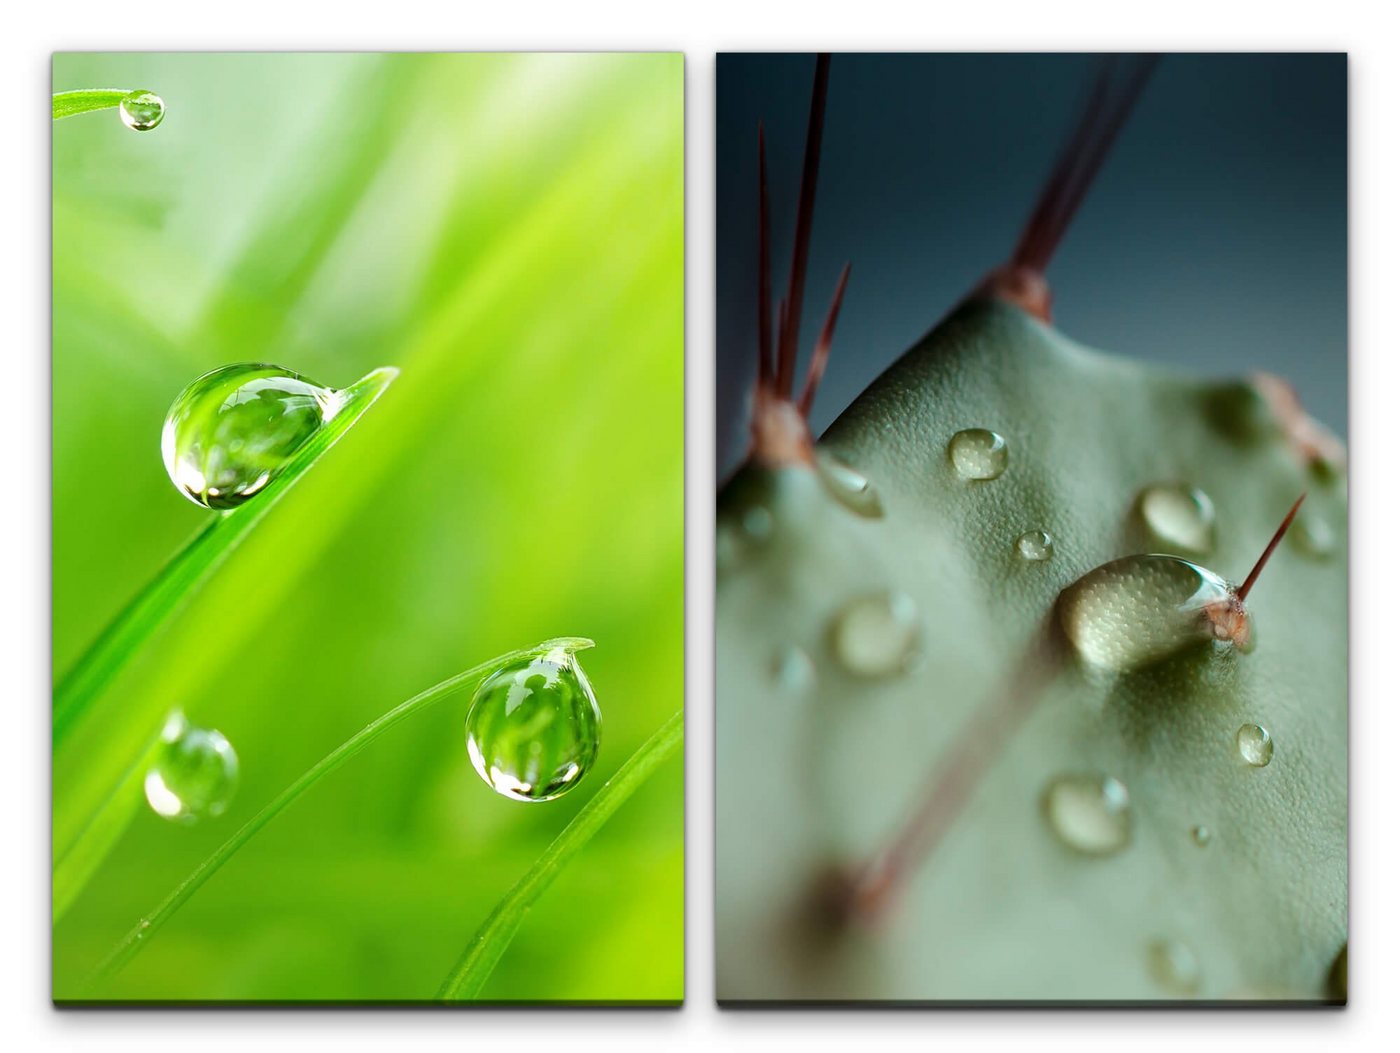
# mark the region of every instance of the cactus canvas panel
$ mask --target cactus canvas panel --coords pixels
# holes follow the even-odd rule
[[[53,559],[52,994],[57,1003],[676,1003],[683,994],[683,284],[682,57],[676,54],[59,54],[53,58]]]
[[[1346,316],[1346,56],[1340,55],[725,54],[718,61],[717,107],[716,942],[721,1002],[1196,1004],[1345,1003],[1348,935]]]

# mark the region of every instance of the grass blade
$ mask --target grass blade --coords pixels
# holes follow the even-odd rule
[[[436,994],[439,1001],[462,1001],[476,998],[533,905],[560,872],[631,795],[664,762],[677,752],[683,740],[683,712],[677,712],[623,764],[555,839],[538,860],[494,908]]]
[[[98,693],[121,672],[126,664],[253,529],[289,489],[348,431],[397,376],[397,369],[382,368],[372,372],[346,389],[347,400],[343,408],[296,453],[291,462],[256,499],[211,519],[109,625],[57,685],[54,694],[53,737],[56,752]]]
[[[577,650],[593,646],[592,641],[581,638],[560,638],[543,642],[534,647],[506,653],[472,667],[429,688],[392,709],[370,723],[294,781],[208,857],[153,911],[144,917],[130,930],[90,976],[83,987],[90,989],[114,975],[129,962],[171,916],[245,844],[287,807],[324,777],[340,767],[381,735],[410,716],[471,686],[490,673],[511,662],[562,646]]]
[[[132,93],[132,89],[83,89],[53,94],[53,119],[59,119],[79,114],[105,109],[116,108],[124,98]]]

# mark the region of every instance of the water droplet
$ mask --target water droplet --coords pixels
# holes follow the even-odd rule
[[[906,671],[917,653],[920,622],[916,605],[910,597],[902,593],[888,592],[859,597],[845,605],[836,616],[831,629],[831,642],[836,661],[848,671],[862,677],[883,677]]]
[[[180,393],[167,414],[162,434],[162,452],[167,472],[179,490],[197,504],[216,509],[234,508],[266,487],[294,455],[344,404],[343,393],[317,385],[281,367],[258,364],[238,364],[221,367],[199,377]]]
[[[1095,568],[1064,589],[1058,605],[1059,622],[1079,655],[1092,666],[1122,672],[1140,668],[1204,641],[1218,638],[1244,647],[1252,637],[1249,617],[1230,584],[1204,567],[1174,556],[1150,554],[1125,557]]]
[[[1268,765],[1273,757],[1274,745],[1270,733],[1258,724],[1245,724],[1239,728],[1236,737],[1236,743],[1240,755],[1250,766],[1261,767]]]
[[[1315,559],[1326,559],[1336,548],[1336,536],[1329,524],[1322,517],[1304,512],[1295,519],[1288,532],[1289,539],[1297,550]]]
[[[161,97],[150,91],[138,90],[130,93],[123,98],[119,104],[119,117],[126,126],[137,131],[146,131],[156,128],[161,122],[165,114],[165,105]]]
[[[762,505],[756,504],[746,509],[742,515],[741,524],[744,533],[752,542],[763,542],[772,536],[774,522],[772,514],[768,508]]]
[[[1151,976],[1158,985],[1170,993],[1181,995],[1190,995],[1196,992],[1200,983],[1200,968],[1194,952],[1184,944],[1175,940],[1158,940],[1151,944],[1148,950],[1148,965]]]
[[[1083,854],[1100,856],[1115,854],[1127,846],[1131,838],[1131,813],[1127,789],[1118,779],[1098,774],[1059,775],[1048,784],[1043,796],[1044,813],[1057,837],[1067,846]]]
[[[958,431],[948,443],[948,456],[956,471],[962,478],[970,480],[990,480],[998,477],[1006,470],[1009,455],[1006,441],[1000,434],[981,428]]]
[[[815,452],[815,461],[819,477],[829,493],[848,508],[860,515],[869,518],[883,517],[884,511],[877,491],[866,476],[834,454],[818,446]]]
[[[1165,483],[1146,487],[1139,496],[1138,507],[1143,519],[1153,536],[1165,544],[1197,554],[1207,554],[1214,549],[1216,519],[1214,507],[1209,497],[1199,489],[1180,483]]]
[[[571,650],[561,647],[510,664],[485,679],[475,693],[466,717],[466,745],[474,769],[496,792],[514,800],[533,802],[553,800],[576,786],[591,767],[599,750],[601,714],[589,682]]]
[[[1016,547],[1019,557],[1029,562],[1038,562],[1050,559],[1054,551],[1054,539],[1048,532],[1041,530],[1031,530],[1017,538]]]
[[[163,729],[161,746],[144,783],[145,796],[151,808],[163,818],[187,823],[206,818],[216,818],[226,811],[237,787],[239,768],[237,755],[225,736],[216,730],[192,727],[182,715],[174,714]]]
[[[773,672],[774,680],[781,689],[796,694],[809,690],[816,683],[816,668],[810,656],[801,648],[795,645],[789,645],[780,652],[774,663]]]
[[[1192,828],[1191,835],[1192,841],[1197,845],[1203,847],[1209,844],[1212,838],[1212,831],[1206,826],[1202,825],[1198,825]]]

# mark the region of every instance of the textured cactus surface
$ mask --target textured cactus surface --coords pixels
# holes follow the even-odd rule
[[[1347,938],[1347,718],[1346,493],[1343,467],[1304,458],[1273,405],[1253,382],[1192,379],[1085,348],[1012,306],[984,300],[960,307],[862,394],[818,443],[869,478],[883,515],[858,515],[810,466],[746,467],[720,491],[717,533],[718,987],[720,998],[961,1000],[1337,999],[1327,980]],[[1132,673],[1089,669],[1055,633],[1060,592],[1091,569],[1119,557],[1155,551],[1186,556],[1238,584],[1300,492],[1308,499],[1248,598],[1257,644],[1250,652],[1206,642]],[[880,921],[820,933],[806,906],[829,867],[859,865],[895,838],[968,718],[1011,690],[1037,692],[1024,720],[988,734],[1001,741],[947,830]],[[1114,777],[1128,790],[1129,842],[1117,853],[1091,856],[1070,848],[1047,820],[1042,797],[1054,777],[1082,773]],[[913,656],[900,670],[873,677],[842,658],[839,624],[852,603],[884,595],[915,620]],[[1207,553],[1174,547],[1149,531],[1137,502],[1145,486],[1179,481],[1201,489],[1216,509],[1215,540]],[[949,438],[967,428],[989,428],[1007,439],[1008,467],[997,479],[965,480],[948,458]],[[1269,729],[1275,754],[1265,767],[1245,763],[1235,739],[1245,723]],[[1050,559],[1027,560],[1016,540],[1040,529],[1054,537]],[[1051,655],[1033,688],[1016,678],[1036,651]]]

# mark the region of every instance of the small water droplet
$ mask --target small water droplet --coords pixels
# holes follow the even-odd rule
[[[1058,776],[1049,783],[1043,795],[1044,814],[1057,837],[1067,846],[1083,854],[1099,856],[1115,854],[1127,846],[1131,838],[1131,813],[1127,788],[1118,779],[1099,774],[1071,774]]]
[[[1320,516],[1304,512],[1295,519],[1288,532],[1288,537],[1297,550],[1315,559],[1324,559],[1331,555],[1336,546],[1336,536],[1329,524]]]
[[[1196,992],[1200,983],[1200,970],[1196,956],[1189,947],[1177,940],[1159,940],[1152,943],[1148,950],[1148,965],[1151,976],[1158,985],[1170,993],[1181,995],[1190,995]]]
[[[156,128],[161,122],[165,114],[165,105],[161,97],[150,91],[138,90],[130,93],[121,100],[118,107],[120,119],[127,127],[137,131],[146,131]]]
[[[828,492],[849,509],[866,518],[878,518],[883,516],[884,512],[877,490],[865,475],[843,460],[824,448],[818,447],[815,452],[815,462],[819,476]]]
[[[1242,645],[1252,638],[1247,615],[1229,583],[1202,566],[1174,556],[1150,554],[1124,557],[1091,570],[1065,589],[1058,604],[1059,622],[1079,655],[1092,666],[1122,672],[1140,668],[1204,641],[1224,638],[1222,623],[1231,629],[1230,641]]]
[[[1007,467],[1009,456],[1006,440],[1000,435],[990,430],[977,428],[960,431],[951,438],[948,445],[948,456],[956,471],[962,478],[970,480],[990,480],[999,477]]]
[[[1198,825],[1192,828],[1191,835],[1192,841],[1197,845],[1203,847],[1209,844],[1212,838],[1212,831],[1206,826],[1202,825]]]
[[[816,668],[810,656],[801,648],[795,645],[790,645],[782,649],[774,662],[773,673],[774,679],[778,686],[785,691],[796,694],[809,690],[816,683]]]
[[[214,509],[232,509],[266,488],[293,456],[345,403],[342,392],[322,387],[288,370],[264,364],[237,364],[221,367],[199,377],[182,391],[168,411],[162,433],[162,452],[167,473],[179,490],[195,503]]]
[[[471,763],[483,780],[501,795],[518,801],[535,802],[553,800],[576,786],[592,766],[599,750],[601,715],[589,681],[570,650],[560,647],[509,664],[486,678],[477,689],[466,715],[466,744]]]
[[[906,671],[917,654],[920,623],[917,607],[912,598],[903,593],[887,592],[860,597],[849,602],[838,613],[831,628],[831,642],[836,661],[848,671],[862,677],[883,677]]]
[[[1154,537],[1165,544],[1197,554],[1207,554],[1214,549],[1216,518],[1213,503],[1203,491],[1183,483],[1163,483],[1146,487],[1139,496],[1138,507],[1143,520]]]
[[[1236,743],[1240,755],[1250,766],[1263,767],[1269,764],[1274,754],[1274,745],[1270,733],[1258,724],[1245,724],[1239,728],[1236,737]]]
[[[1016,547],[1019,556],[1024,560],[1030,562],[1040,562],[1050,559],[1054,551],[1054,539],[1048,532],[1041,530],[1031,530],[1017,538]]]
[[[744,533],[751,542],[764,542],[772,536],[774,522],[772,514],[768,508],[758,503],[747,508],[742,515],[741,524]]]
[[[237,787],[239,768],[237,755],[225,736],[218,731],[191,726],[182,715],[176,714],[167,723],[162,733],[161,746],[144,781],[145,796],[151,808],[163,818],[186,823],[222,815],[227,809]]]

